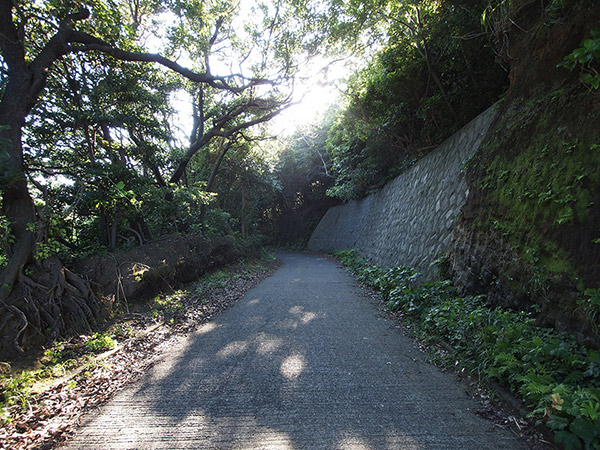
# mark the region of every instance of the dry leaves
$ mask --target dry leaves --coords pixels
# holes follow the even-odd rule
[[[180,337],[229,307],[249,290],[269,275],[277,268],[278,264],[274,262],[269,269],[244,275],[231,281],[224,287],[204,291],[201,299],[190,295],[182,300],[186,311],[174,317],[173,324],[166,323],[156,327],[148,315],[134,314],[127,317],[133,324],[136,332],[134,336],[120,343],[119,349],[105,358],[90,363],[71,378],[31,398],[27,405],[14,405],[9,410],[11,422],[0,428],[0,449],[49,449],[55,447],[73,433],[83,414],[91,408],[99,405],[110,399],[117,390],[137,379],[166,351],[173,346]]]

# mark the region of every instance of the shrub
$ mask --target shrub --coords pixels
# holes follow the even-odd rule
[[[413,269],[405,267],[382,269],[371,265],[353,249],[334,253],[357,277],[359,281],[380,291],[385,305],[388,309],[400,312],[419,336],[432,343],[443,341],[451,345],[462,366],[483,379],[493,379],[507,386],[532,408],[531,416],[555,432],[555,442],[569,449],[600,449],[600,354],[578,344],[571,335],[536,326],[530,314],[486,305],[484,296],[457,296],[454,288],[449,280],[419,283],[420,274]],[[589,291],[587,296],[595,300],[596,291]]]

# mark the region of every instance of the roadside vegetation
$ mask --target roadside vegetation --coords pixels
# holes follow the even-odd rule
[[[536,326],[533,315],[487,305],[483,296],[459,296],[449,280],[422,283],[419,272],[407,267],[384,269],[372,265],[353,250],[335,251],[335,256],[365,285],[378,290],[386,308],[399,314],[403,325],[421,341],[435,346],[442,342],[450,352],[441,352],[441,361],[459,370],[463,369],[483,383],[491,380],[504,386],[525,403],[531,412],[529,417],[553,431],[555,442],[567,449],[600,449],[600,353],[578,344],[570,334]]]
[[[97,405],[107,400],[121,386],[134,380],[177,340],[231,305],[249,289],[270,273],[278,264],[273,257],[265,253],[259,258],[243,261],[210,273],[172,293],[158,295],[144,304],[130,305],[130,312],[121,314],[102,331],[55,342],[37,355],[13,365],[2,363],[0,371],[0,448],[37,448],[54,445],[69,433],[86,406]]]

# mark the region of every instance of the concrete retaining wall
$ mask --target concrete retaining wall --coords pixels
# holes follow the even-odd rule
[[[464,171],[464,164],[478,148],[493,119],[496,110],[492,107],[472,121],[412,167],[387,184],[378,192],[360,200],[330,208],[312,234],[308,247],[314,250],[357,249],[376,264],[385,267],[404,265],[415,267],[431,279],[434,273],[431,263],[440,255],[448,251],[450,243],[452,226],[466,200],[468,193]]]

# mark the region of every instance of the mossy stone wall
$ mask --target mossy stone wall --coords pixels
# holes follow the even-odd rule
[[[495,113],[495,106],[483,113],[414,165],[385,186],[379,191],[363,199],[330,208],[312,234],[308,247],[314,250],[357,249],[379,266],[412,266],[431,278],[435,273],[432,262],[449,250],[452,234],[452,228],[468,195],[468,191],[465,179],[465,167],[468,160],[479,147]]]

